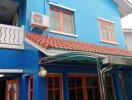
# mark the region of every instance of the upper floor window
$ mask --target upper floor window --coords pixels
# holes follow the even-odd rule
[[[113,43],[117,43],[116,37],[115,33],[116,35],[115,27],[115,23],[114,23],[110,21],[105,20],[100,18],[98,18],[99,27],[100,37],[102,42]]]
[[[73,12],[72,11],[64,10],[58,7],[51,7],[50,10],[50,29],[54,31],[57,31],[67,33],[74,34],[74,25],[73,16]]]

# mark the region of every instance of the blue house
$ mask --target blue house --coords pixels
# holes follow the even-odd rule
[[[79,0],[75,1],[67,0],[0,0],[0,69],[0,100],[131,100],[132,96],[131,94],[132,90],[132,85],[131,87],[132,79],[132,61],[132,51],[126,50],[126,47],[123,32],[121,25],[120,19],[125,16],[132,12],[132,3],[128,0]]]

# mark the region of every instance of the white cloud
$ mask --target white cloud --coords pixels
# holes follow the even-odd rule
[[[123,29],[124,28],[131,28],[132,30],[132,14],[129,15],[121,19]],[[132,1],[132,0],[129,0],[131,1]]]

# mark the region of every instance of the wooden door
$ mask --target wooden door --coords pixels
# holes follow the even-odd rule
[[[18,80],[7,80],[6,83],[6,100],[18,100]]]

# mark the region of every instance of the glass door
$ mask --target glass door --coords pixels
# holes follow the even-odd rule
[[[18,80],[7,80],[6,83],[6,100],[18,100]]]

